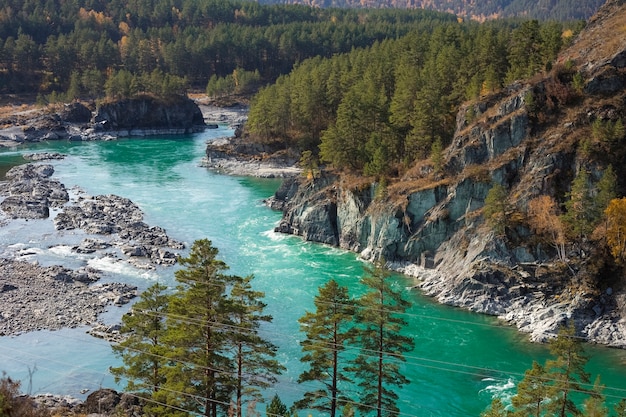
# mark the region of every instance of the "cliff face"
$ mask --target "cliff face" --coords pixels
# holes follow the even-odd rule
[[[186,98],[171,99],[167,102],[150,97],[140,97],[99,105],[93,118],[93,123],[101,129],[107,131],[114,131],[140,129],[169,130],[184,133],[190,133],[205,125],[201,110],[193,100]]]
[[[573,320],[582,335],[592,341],[626,348],[626,299],[623,282],[606,282],[596,275],[592,282],[581,277],[591,275],[584,251],[572,248],[568,255],[577,258],[578,271],[571,271],[556,261],[554,252],[531,233],[530,225],[523,218],[530,199],[546,193],[562,203],[582,162],[576,150],[584,137],[589,135],[594,120],[626,120],[626,37],[605,37],[613,30],[623,30],[626,8],[622,1],[609,1],[570,48],[562,54],[556,70],[531,82],[517,83],[498,94],[460,108],[457,118],[457,129],[451,145],[446,149],[444,175],[437,177],[408,173],[400,183],[385,188],[375,183],[356,186],[343,178],[327,175],[313,181],[297,180],[286,182],[275,198],[284,203],[283,218],[276,230],[302,236],[308,240],[334,245],[357,252],[369,260],[385,259],[396,269],[418,277],[417,286],[442,302],[501,317],[530,333],[535,340],[542,340],[567,320]],[[494,184],[501,184],[509,193],[507,204],[511,209],[511,225],[506,236],[497,236],[485,222],[482,213],[486,196]],[[593,178],[598,179],[609,162],[614,164],[618,177],[624,178],[626,168],[622,162],[597,159],[587,164]],[[578,94],[571,89],[571,78],[577,71],[585,82]]]

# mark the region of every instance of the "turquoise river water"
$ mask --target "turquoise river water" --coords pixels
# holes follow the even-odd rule
[[[311,387],[295,383],[302,370],[298,318],[313,307],[313,298],[320,285],[333,278],[357,293],[364,266],[357,255],[327,246],[303,242],[300,238],[278,234],[272,231],[281,214],[265,207],[261,200],[273,194],[280,181],[219,175],[199,166],[207,140],[232,134],[228,128],[222,127],[196,135],[183,137],[134,138],[111,141],[73,143],[65,142],[42,143],[25,148],[0,150],[0,174],[15,163],[23,163],[22,153],[44,151],[62,152],[68,157],[54,162],[55,176],[69,188],[77,186],[92,195],[113,193],[133,200],[144,211],[147,224],[163,226],[169,235],[190,245],[196,239],[209,238],[219,250],[220,256],[236,275],[255,274],[254,286],[266,294],[267,312],[274,317],[272,324],[264,327],[264,336],[279,346],[279,359],[287,368],[276,386],[265,394],[269,398],[276,392],[288,406]],[[489,317],[441,305],[411,289],[412,279],[397,275],[396,284],[414,304],[405,317],[410,324],[406,330],[415,340],[415,350],[407,354],[403,372],[412,382],[398,391],[403,416],[478,416],[495,396],[510,397],[514,385],[535,360],[543,363],[548,356],[545,346],[528,343],[525,336]],[[85,334],[85,328],[27,333],[13,337],[0,337],[0,371],[23,381],[23,390],[32,393],[48,392],[84,398],[87,393],[99,387],[124,388],[115,384],[107,368],[118,363],[108,343]],[[41,264],[91,265],[105,272],[104,280],[125,281],[144,288],[157,281],[172,285],[175,267],[141,272],[128,264],[74,254],[54,236],[50,220],[12,223],[0,228],[0,253],[27,248]],[[610,402],[626,396],[626,352],[589,346],[592,358],[587,369],[594,375],[601,374]],[[113,307],[102,316],[102,321],[115,323],[129,306]]]

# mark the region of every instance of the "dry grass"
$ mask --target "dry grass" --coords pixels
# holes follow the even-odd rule
[[[578,35],[573,44],[560,55],[558,62],[565,62],[569,60],[573,60],[579,65],[588,62],[602,62],[605,58],[614,56],[617,53],[626,49],[626,8],[614,4],[609,7],[602,8],[597,15],[590,19],[588,26]],[[611,33],[611,37],[606,35]]]

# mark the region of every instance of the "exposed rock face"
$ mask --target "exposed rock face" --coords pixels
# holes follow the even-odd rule
[[[590,287],[583,284],[564,267],[555,262],[552,249],[533,240],[527,223],[514,225],[505,239],[494,235],[481,216],[485,198],[495,183],[510,191],[509,204],[523,214],[530,199],[542,194],[563,198],[580,166],[573,144],[580,128],[589,128],[595,119],[612,120],[626,116],[625,69],[626,43],[625,39],[613,43],[606,59],[588,61],[595,51],[581,57],[576,44],[562,56],[561,62],[576,59],[585,80],[584,93],[593,97],[581,106],[573,106],[571,97],[561,93],[566,84],[561,73],[551,74],[533,84],[516,83],[500,93],[459,109],[455,136],[445,154],[445,176],[417,188],[396,184],[386,198],[377,185],[349,187],[335,177],[327,176],[311,181],[302,179],[286,182],[271,201],[271,206],[283,209],[283,218],[276,230],[301,236],[309,240],[335,245],[360,253],[363,258],[373,260],[386,259],[397,269],[419,278],[417,285],[441,302],[499,316],[531,334],[533,340],[543,340],[566,321],[572,320],[581,335],[592,341],[618,347],[626,347],[626,319],[624,290],[620,288]],[[603,25],[619,24],[626,15],[626,5],[609,1],[602,12],[606,16]],[[526,101],[530,98],[544,110],[541,123]],[[597,182],[604,168],[597,164],[591,170]],[[579,258],[584,269],[585,253],[572,252],[570,256]],[[582,33],[580,39],[588,41],[592,34]]]
[[[45,140],[60,140],[83,141],[109,139],[132,136],[166,135],[178,135],[202,131],[207,127],[200,107],[191,99],[184,97],[172,98],[167,101],[145,96],[143,97],[107,103],[99,107],[95,115],[88,107],[80,103],[67,104],[60,111],[56,108],[36,108],[0,119],[0,146],[14,146],[27,142],[39,142]]]
[[[202,113],[198,106],[191,99],[181,98],[167,102],[148,97],[143,97],[102,104],[98,107],[92,121],[96,128],[106,131],[129,131],[131,135],[136,131],[145,129],[175,131],[182,133],[190,133],[204,129],[205,125]]]

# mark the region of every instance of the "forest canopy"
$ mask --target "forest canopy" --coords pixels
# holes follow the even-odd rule
[[[279,77],[276,83],[261,90],[253,99],[247,126],[251,139],[261,142],[280,142],[285,147],[318,154],[321,161],[337,168],[379,177],[394,176],[401,169],[430,156],[437,162],[437,154],[449,144],[456,127],[456,114],[462,102],[495,92],[513,81],[530,77],[543,70],[549,70],[559,51],[572,38],[564,35],[570,33],[562,23],[551,22],[502,20],[480,24],[473,22],[422,22],[415,24],[413,30],[402,38],[377,41],[371,46],[328,58],[316,57],[299,63],[289,75]]]
[[[406,35],[417,22],[439,22],[456,20],[454,16],[431,11],[320,9],[304,6],[260,5],[256,2],[240,0],[135,0],[131,1],[79,0],[0,0],[0,93],[67,92],[73,79],[80,92],[90,95],[103,91],[104,82],[111,74],[123,70],[139,76],[157,71],[187,80],[190,87],[205,90],[210,77],[226,77],[235,70],[253,72],[257,71],[264,82],[273,82],[279,75],[288,73],[296,63],[315,56],[327,57],[370,45],[374,42]]]

